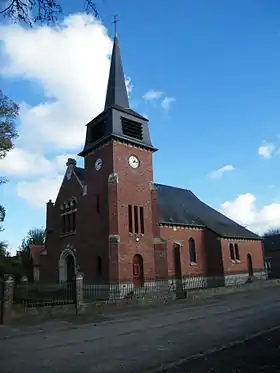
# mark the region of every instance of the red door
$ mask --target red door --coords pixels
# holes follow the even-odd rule
[[[133,259],[133,282],[135,287],[139,287],[143,286],[144,279],[143,278],[143,266],[142,257],[139,255],[135,255]]]
[[[138,264],[133,264],[133,282],[135,287],[140,287],[141,285],[141,280],[140,269],[140,265]]]

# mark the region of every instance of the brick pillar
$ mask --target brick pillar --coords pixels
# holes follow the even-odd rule
[[[119,282],[119,251],[120,237],[117,235],[110,235],[109,238],[109,282],[114,284]]]
[[[151,196],[152,211],[153,225],[153,234],[155,238],[159,238],[160,236],[159,216],[158,208],[157,195],[157,190],[153,183],[150,184]]]
[[[155,266],[156,278],[161,280],[169,278],[168,277],[168,272],[167,251],[167,243],[164,239],[160,238],[154,238],[154,246]]]
[[[79,272],[75,277],[75,294],[76,300],[75,298],[76,306],[76,314],[78,315],[82,313],[84,307],[83,296],[83,274]]]
[[[52,231],[53,229],[53,221],[54,207],[54,203],[50,200],[49,200],[46,205],[46,228],[47,232]]]
[[[115,284],[119,282],[119,255],[120,239],[118,225],[118,191],[117,187],[118,181],[118,175],[115,173],[111,173],[108,178],[108,193],[109,215],[109,235],[108,240],[109,254],[109,268],[108,279],[110,284]]]
[[[12,276],[8,275],[5,279],[4,281],[3,302],[1,316],[1,322],[4,324],[9,323],[9,322],[12,318],[13,299],[14,295],[14,281]]]

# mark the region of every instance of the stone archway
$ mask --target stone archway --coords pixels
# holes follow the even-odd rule
[[[70,282],[74,279],[73,278],[76,273],[76,259],[73,250],[69,248],[65,248],[67,249],[63,250],[60,256],[59,263],[59,282]]]
[[[138,288],[144,286],[144,273],[143,258],[140,254],[136,254],[133,258],[133,283],[136,288]]]

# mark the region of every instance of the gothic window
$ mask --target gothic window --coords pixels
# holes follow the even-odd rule
[[[230,258],[231,260],[235,260],[235,257],[233,244],[229,244]]]
[[[134,206],[134,230],[137,235],[139,233],[138,220],[138,207],[136,206]]]
[[[140,207],[136,206],[128,205],[128,222],[129,232],[131,233],[140,234],[138,233],[144,234],[145,229],[144,224],[144,210],[142,206]]]
[[[144,234],[144,211],[143,207],[141,207],[139,208],[140,216],[140,233],[143,234]]]
[[[192,263],[196,263],[197,259],[196,260],[196,255],[195,240],[192,238],[190,238],[189,241],[189,252],[190,262]]]
[[[133,225],[132,210],[132,205],[128,205],[128,220],[129,232],[132,233],[133,233]]]
[[[76,231],[76,218],[77,206],[77,202],[75,198],[71,199],[73,200],[64,203],[61,208],[61,229],[63,234],[71,233]]]
[[[240,261],[239,249],[238,244],[236,244],[234,245],[235,251],[235,259],[239,261]]]

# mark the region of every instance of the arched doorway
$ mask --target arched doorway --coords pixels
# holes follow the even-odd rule
[[[179,244],[174,244],[173,248],[174,256],[174,267],[175,277],[177,280],[181,280],[182,276],[181,263],[180,246]]]
[[[74,276],[76,272],[76,261],[75,256],[72,250],[68,248],[64,250],[63,250],[60,256],[59,263],[59,282],[68,282],[72,281]]]
[[[67,275],[66,279],[67,283],[72,283],[74,277],[75,271],[75,266],[74,259],[73,255],[67,255],[66,259]]]
[[[253,277],[253,266],[251,254],[248,254],[247,257],[247,261],[248,269],[249,277]]]
[[[140,254],[136,254],[133,258],[133,282],[134,286],[138,288],[143,286],[144,284],[144,274],[143,259],[141,255]]]
[[[173,247],[174,263],[174,268],[176,284],[176,290],[177,294],[181,294],[183,290],[182,278],[181,259],[181,252],[180,254],[181,249],[181,245],[174,243]]]

